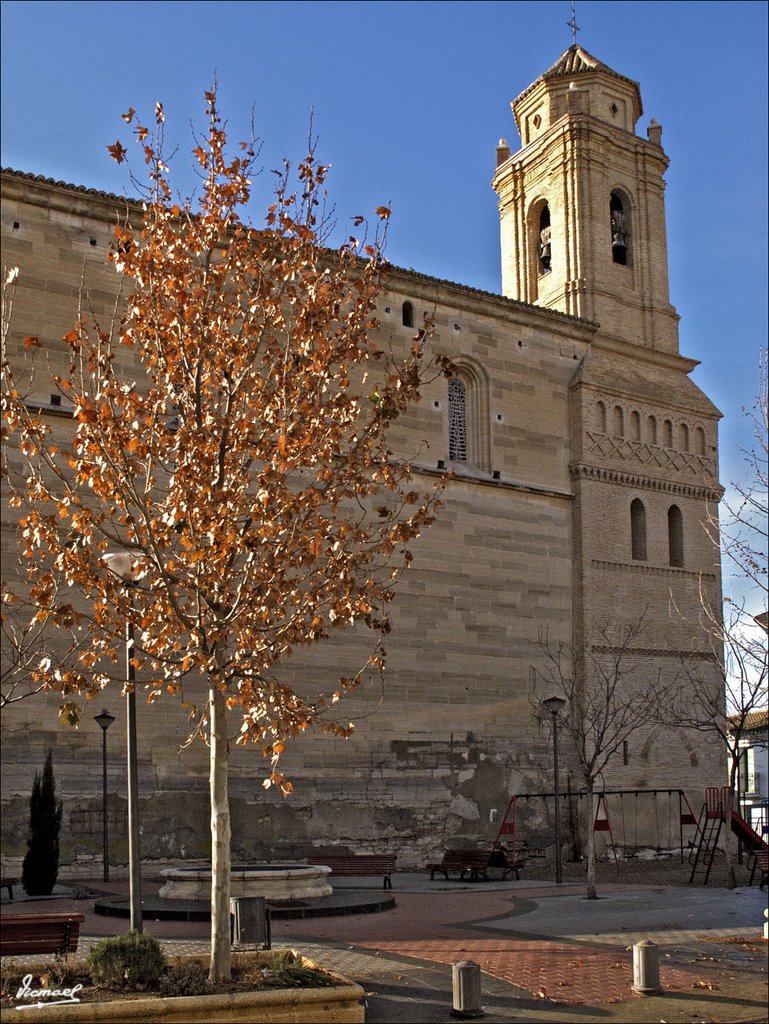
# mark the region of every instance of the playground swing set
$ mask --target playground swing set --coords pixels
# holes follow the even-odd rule
[[[695,834],[687,843],[689,851],[688,862],[692,867],[689,882],[693,882],[699,869],[704,871],[703,885],[707,883],[715,857],[722,827],[727,817],[729,787],[708,787],[699,820],[695,815],[683,789],[604,790],[595,794],[596,802],[592,826],[594,832],[607,832],[618,876],[620,872],[620,859],[609,813],[608,797],[619,797],[621,830],[620,845],[625,859],[632,859],[644,846],[639,843],[639,798],[645,796],[653,798],[657,850],[673,849],[674,804],[677,796],[678,847],[681,864],[684,860],[684,827],[695,826]],[[509,841],[508,856],[511,863],[518,863],[531,856],[544,856],[544,850],[529,847],[525,840],[521,843],[518,819],[518,800],[555,799],[555,793],[523,793],[512,795],[498,829],[495,845]],[[731,811],[731,828],[740,840],[743,849],[753,857],[768,849],[767,844],[735,810]],[[663,846],[659,807],[659,800],[663,795],[668,797],[667,846]],[[634,818],[633,843],[629,843],[625,801],[634,798]],[[576,793],[559,793],[560,799],[571,800],[575,795],[579,801],[588,795],[582,790]]]

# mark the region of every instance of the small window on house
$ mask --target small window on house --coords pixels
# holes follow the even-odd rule
[[[696,453],[701,456],[705,456],[705,433],[702,427],[697,427],[695,432],[696,446]]]
[[[627,265],[627,242],[628,230],[627,219],[624,204],[617,193],[612,192],[610,198],[611,253],[613,262],[622,265]]]
[[[679,449],[684,452],[690,452],[690,437],[688,425],[682,422],[679,427]]]
[[[658,441],[658,433],[657,420],[655,416],[651,415],[647,418],[647,439],[649,443],[657,445]]]
[[[402,324],[407,327],[412,328],[414,327],[414,309],[412,303],[408,301],[405,301],[402,306]]]
[[[638,411],[633,411],[631,414],[631,439],[640,442],[641,440],[641,418]]]
[[[631,551],[633,560],[646,561],[647,556],[646,515],[644,503],[639,499],[634,499],[630,506],[631,520]]]
[[[676,567],[682,567],[684,563],[683,534],[683,519],[681,511],[676,505],[672,505],[668,511],[669,565]]]
[[[619,437],[624,437],[624,413],[621,406],[617,405],[614,409],[613,414],[613,435]]]
[[[666,419],[663,424],[663,447],[668,448],[673,448],[673,428],[671,420]]]
[[[596,405],[596,428],[598,432],[605,433],[607,432],[607,421],[606,406],[602,401],[598,401]]]
[[[538,253],[540,273],[544,275],[550,273],[551,267],[551,229],[549,207],[546,203],[542,209],[540,216],[539,229],[539,244]]]
[[[452,378],[448,384],[449,452],[449,458],[453,461],[467,461],[467,450],[468,446],[467,433],[467,391],[465,383],[460,378]]]

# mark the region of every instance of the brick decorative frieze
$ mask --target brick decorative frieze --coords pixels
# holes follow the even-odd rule
[[[667,493],[702,500],[719,501],[723,493],[723,488],[715,482],[698,484],[681,482],[672,480],[664,480],[643,474],[583,464],[571,464],[570,472],[573,479],[579,478]]]
[[[645,441],[635,441],[593,431],[587,431],[586,454],[597,455],[607,459],[615,459],[666,472],[688,473],[699,478],[707,477],[716,479],[716,465],[715,460],[706,456],[658,446]]]

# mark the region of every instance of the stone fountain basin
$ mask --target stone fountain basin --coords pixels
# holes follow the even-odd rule
[[[332,868],[323,865],[277,864],[234,864],[231,869],[231,897],[263,897],[269,901],[300,900],[330,896],[333,891],[327,880]],[[211,869],[210,865],[165,868],[160,873],[166,880],[158,894],[160,898],[170,900],[209,900],[211,891]]]

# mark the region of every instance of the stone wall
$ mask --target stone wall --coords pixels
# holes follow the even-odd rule
[[[671,614],[670,594],[693,620],[701,572],[718,581],[699,523],[706,501],[691,459],[680,469],[661,444],[662,462],[631,469],[647,482],[630,479],[633,445],[596,430],[592,412],[598,395],[624,394],[629,414],[649,396],[631,381],[647,379],[629,357],[615,377],[596,325],[413,273],[393,270],[380,301],[381,341],[396,347],[408,345],[415,329],[402,324],[403,301],[412,303],[417,327],[426,313],[436,321],[432,346],[465,368],[483,465],[449,461],[447,383],[442,377],[425,388],[421,402],[395,425],[396,448],[414,461],[416,486],[435,486],[444,466],[453,470],[437,522],[413,547],[415,557],[393,608],[386,674],[367,679],[346,701],[345,711],[357,728],[347,742],[314,734],[294,740],[282,764],[296,788],[287,800],[261,787],[268,765],[257,748],[232,748],[233,855],[238,859],[300,858],[312,847],[397,852],[401,867],[418,867],[449,843],[491,842],[513,794],[552,792],[552,740],[536,706],[543,695],[531,683],[543,627],[552,641],[571,644],[593,619],[631,618],[648,606],[654,635],[638,653],[652,671],[672,672],[671,650],[702,650],[702,638]],[[39,334],[54,370],[63,353],[61,338],[74,321],[84,272],[88,302],[101,317],[112,309],[120,282],[103,260],[116,199],[12,173],[4,176],[3,236],[6,261],[21,266],[10,349],[19,360],[23,335]],[[40,695],[6,707],[2,721],[3,865],[14,866],[24,853],[28,794],[50,746],[65,808],[61,857],[70,872],[90,871],[101,859],[101,733],[93,719],[102,706],[89,705],[77,731],[57,723],[55,697]],[[143,857],[154,863],[208,856],[207,751],[199,741],[185,747],[188,719],[172,698],[150,706],[139,700],[139,755]],[[633,739],[628,763],[615,766],[605,784],[626,787],[687,787],[695,804],[700,786],[721,781],[722,756],[707,737],[649,733]],[[661,534],[650,531],[650,560],[641,567],[630,559],[628,505],[638,491],[646,496],[650,524],[665,515],[673,488],[686,520],[686,565],[670,569]],[[297,655],[285,667],[285,679],[328,685],[359,662],[365,639],[351,631]],[[117,720],[108,733],[111,853],[115,865],[126,861],[123,703],[117,689],[102,700]],[[708,477],[715,480],[715,412],[686,379],[686,361],[655,364],[658,385],[683,388],[676,415],[708,430]],[[552,836],[552,803],[532,800],[521,811],[522,832],[533,841]],[[50,389],[41,373],[34,394],[60,429],[67,429],[67,410],[50,406]],[[576,791],[581,784],[569,751],[564,751],[564,787]],[[11,518],[5,518],[2,548],[9,554],[15,545]],[[646,838],[654,846],[654,818],[644,810]],[[654,408],[665,414],[664,388]],[[564,818],[566,838],[578,823]]]

